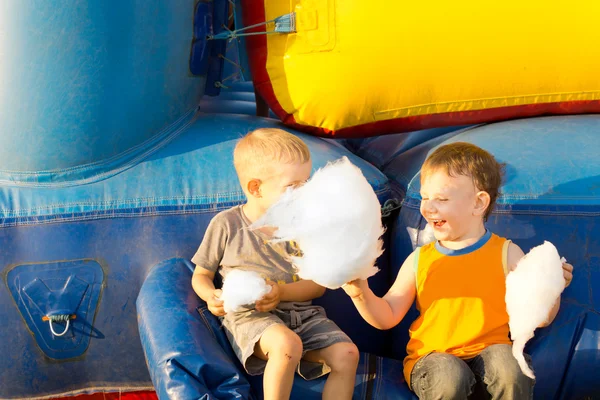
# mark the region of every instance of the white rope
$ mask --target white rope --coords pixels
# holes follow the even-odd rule
[[[54,336],[60,337],[64,335],[65,335],[69,328],[70,323],[70,319],[69,316],[67,316],[65,328],[62,333],[58,333],[54,331],[53,322],[53,318],[51,317],[55,317],[57,316],[54,316],[50,317],[48,319],[50,330]]]

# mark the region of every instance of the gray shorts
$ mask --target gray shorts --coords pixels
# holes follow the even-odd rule
[[[225,331],[234,351],[249,375],[259,375],[263,373],[267,362],[253,355],[255,346],[267,328],[276,324],[283,324],[294,332],[301,338],[303,345],[303,355],[310,351],[326,348],[336,343],[345,342],[352,343],[351,339],[332,321],[326,317],[324,309],[309,302],[283,302],[275,309],[270,312],[259,312],[255,310],[249,310],[226,315],[223,321]],[[323,364],[301,360],[297,372],[305,379],[309,380],[317,378],[330,372],[330,368]]]

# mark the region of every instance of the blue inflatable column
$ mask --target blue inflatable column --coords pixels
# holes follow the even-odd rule
[[[190,73],[190,56],[194,35],[195,0],[170,1],[160,0],[131,1],[93,0],[78,2],[42,2],[30,0],[7,0],[0,5],[0,179],[33,183],[54,180],[66,169],[109,159],[134,149],[154,136],[175,131],[192,118],[203,94],[206,77]],[[75,179],[73,170],[69,176],[60,175],[57,179]],[[88,169],[80,167],[79,174],[85,176]],[[209,25],[210,19],[195,19]]]

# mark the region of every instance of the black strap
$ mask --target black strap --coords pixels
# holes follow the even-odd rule
[[[366,392],[366,399],[369,400],[374,398],[373,395],[374,387],[377,376],[377,356],[371,354],[367,354],[367,365],[368,369],[367,373]]]

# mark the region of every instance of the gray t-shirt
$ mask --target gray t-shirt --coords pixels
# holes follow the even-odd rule
[[[300,255],[298,248],[292,242],[285,242],[273,243],[268,241],[268,237],[260,231],[252,231],[248,229],[250,222],[245,215],[241,205],[221,212],[212,219],[207,229],[200,247],[192,259],[193,263],[212,272],[219,272],[224,278],[231,269],[238,268],[258,272],[264,278],[268,278],[281,284],[294,282],[300,280],[290,260],[290,255]]]
[[[289,256],[301,254],[297,247],[289,242],[271,243],[263,232],[248,230],[250,222],[244,214],[241,206],[237,206],[216,215],[210,223],[200,247],[192,259],[193,263],[210,271],[219,272],[224,278],[230,270],[237,268],[253,271],[280,284],[292,283],[299,280]],[[322,307],[312,305],[310,301],[280,302],[277,307],[269,312],[257,312],[252,305],[237,312],[227,313],[222,319],[224,329],[235,353],[249,374],[254,375],[262,373],[267,363],[254,355],[255,347],[266,329],[275,324],[282,324],[291,329],[301,338],[304,352],[325,348],[339,342],[351,342],[350,338],[332,321],[328,319]],[[329,372],[330,368],[324,364],[300,360],[299,373],[307,379],[313,379]]]

